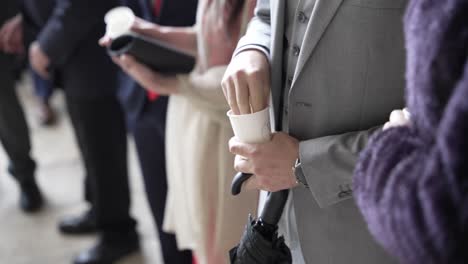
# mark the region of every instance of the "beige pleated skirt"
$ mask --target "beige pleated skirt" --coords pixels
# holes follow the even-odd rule
[[[236,172],[233,168],[234,156],[228,151],[228,141],[234,135],[225,112],[211,110],[195,102],[190,97],[174,95],[170,99],[167,118],[166,141],[168,192],[164,224],[164,230],[175,234],[179,249],[189,249],[196,252],[197,256],[204,254],[209,247],[215,247],[227,255],[229,250],[237,244],[241,236],[249,214],[256,215],[258,192],[252,191],[243,192],[240,196],[233,197],[230,191],[231,181]]]

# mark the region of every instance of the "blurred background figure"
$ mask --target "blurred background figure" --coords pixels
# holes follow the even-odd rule
[[[127,167],[127,142],[124,116],[116,95],[118,70],[108,57],[104,49],[97,45],[98,38],[104,33],[104,14],[110,9],[118,5],[118,0],[93,1],[89,0],[22,0],[22,22],[24,31],[25,41],[29,50],[29,61],[32,68],[39,76],[64,89],[67,106],[86,171],[85,184],[85,197],[90,205],[89,210],[78,216],[65,219],[60,223],[60,230],[66,234],[81,234],[99,231],[100,237],[96,245],[78,255],[74,262],[78,264],[93,263],[111,263],[139,249],[139,240],[135,228],[136,222],[129,214],[130,204]]]
[[[197,55],[197,67],[188,75],[167,76],[153,71],[126,55],[114,59],[124,70],[148,90],[164,95],[171,95],[168,110],[166,134],[166,144],[168,183],[169,188],[163,229],[175,233],[179,248],[193,250],[199,263],[206,264],[227,263],[228,250],[235,246],[241,237],[246,218],[249,213],[255,214],[258,196],[256,192],[245,193],[240,197],[232,197],[230,193],[230,183],[235,172],[232,166],[234,158],[228,151],[227,144],[233,134],[226,113],[229,107],[224,98],[220,83],[224,72],[239,38],[243,33],[247,23],[252,15],[254,1],[200,1],[198,5],[196,26],[183,28],[163,27],[139,19],[132,29],[140,34],[168,42],[174,46]]]
[[[192,262],[192,253],[188,250],[180,251],[177,247],[175,236],[166,232],[162,229],[165,209],[167,190],[165,147],[166,116],[168,100],[167,96],[147,92],[126,74],[122,73],[119,80],[119,95],[122,100],[130,129],[134,137],[147,197],[153,217],[154,222],[158,232],[164,263],[188,264]],[[181,26],[190,26],[194,24],[197,4],[197,0],[124,0],[122,4],[129,6],[136,15],[160,25]]]
[[[36,165],[30,154],[31,150],[31,145],[28,126],[27,125],[22,107],[19,102],[15,89],[14,58],[14,54],[20,54],[24,52],[22,30],[15,21],[19,18],[15,17],[18,12],[18,4],[17,0],[4,0],[0,5],[0,95],[0,140],[10,160],[9,171],[18,182],[20,189],[20,206],[24,211],[29,212],[35,211],[39,209],[43,203],[43,199],[35,179],[35,171]]]
[[[23,18],[21,14],[15,13],[5,24],[4,28],[5,42],[5,48],[14,53],[18,54],[15,62],[16,64],[18,77],[20,76],[22,71],[28,63],[27,58],[27,50],[25,50],[23,40]],[[30,72],[32,76],[33,83],[38,101],[38,120],[41,125],[46,126],[54,125],[56,119],[55,112],[49,102],[54,90],[54,86],[52,82],[43,78],[31,69]],[[15,3],[17,10],[19,5],[20,1],[16,0]],[[15,43],[20,42],[22,43]]]
[[[54,125],[57,119],[56,113],[51,104],[51,98],[54,92],[54,84],[49,80],[43,78],[39,75],[33,70],[31,70],[34,88],[37,99],[38,105],[38,115],[37,113],[39,123],[43,126],[50,126]]]
[[[4,30],[5,40],[5,48],[12,52],[19,54],[16,59],[17,69],[17,73],[21,73],[25,65],[28,64],[27,59],[27,55],[24,49],[23,36],[23,16],[17,12],[5,23]],[[38,97],[38,115],[39,123],[44,126],[49,126],[55,124],[55,113],[49,102],[53,92],[53,84],[49,81],[44,79],[31,69],[31,73],[37,97]],[[19,0],[14,1],[17,9],[18,10]],[[15,43],[15,41],[20,42],[22,43]]]
[[[468,0],[433,1],[429,0],[411,0],[405,18],[405,30],[407,54],[406,91],[409,114],[404,111],[394,111],[383,132],[376,134],[362,154],[355,175],[354,191],[357,201],[372,234],[388,252],[397,257],[401,263],[468,263],[468,253],[466,249],[468,242],[468,63]]]

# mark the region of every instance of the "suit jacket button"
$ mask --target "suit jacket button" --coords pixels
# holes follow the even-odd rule
[[[296,57],[299,56],[300,52],[300,48],[296,45],[294,46],[292,51],[294,56]]]
[[[352,193],[348,191],[342,191],[338,193],[338,198],[344,198],[352,195]]]
[[[304,102],[297,102],[296,105],[298,107],[311,107],[311,104]]]
[[[353,192],[350,185],[348,184],[344,185],[340,185],[339,187],[340,191],[338,194],[338,198],[344,198],[350,196],[352,196]]]
[[[305,23],[308,19],[306,15],[305,16],[304,12],[301,11],[301,13],[300,11],[297,17],[299,22],[301,23]]]

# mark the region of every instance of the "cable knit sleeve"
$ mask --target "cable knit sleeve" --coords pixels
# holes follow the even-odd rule
[[[387,130],[374,136],[367,147],[362,153],[355,173],[354,186],[355,197],[372,234],[390,253],[398,257],[402,263],[467,263],[468,255],[462,245],[468,245],[468,120],[468,66],[465,66],[465,72],[454,90],[446,107],[436,134],[432,142],[423,141],[415,127],[400,127]]]

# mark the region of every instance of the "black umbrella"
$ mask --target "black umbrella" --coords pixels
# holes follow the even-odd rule
[[[277,192],[269,193],[263,210],[261,216],[257,219],[253,220],[250,214],[244,233],[238,246],[230,250],[230,256],[231,264],[288,264],[292,263],[292,259],[290,251],[288,247],[285,243],[283,237],[278,237],[278,223],[281,216],[288,197],[289,190],[284,190]],[[241,191],[242,184],[253,174],[238,173],[234,178],[232,185],[232,195],[238,195]]]

